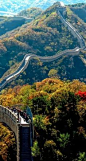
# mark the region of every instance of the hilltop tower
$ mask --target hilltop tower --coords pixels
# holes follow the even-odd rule
[[[57,8],[58,11],[64,16],[66,13],[66,8],[65,4],[61,1],[59,2],[57,2],[58,7]]]

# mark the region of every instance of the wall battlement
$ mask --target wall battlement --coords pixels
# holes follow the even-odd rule
[[[9,109],[0,105],[0,122],[5,123],[14,133],[16,138],[17,148],[17,161],[32,161],[31,152],[31,139],[32,139],[30,134],[31,132],[30,126],[31,127],[29,123],[23,124],[22,124],[17,121],[17,117],[16,117],[15,113],[14,113]],[[28,147],[28,148],[26,152],[26,147]]]

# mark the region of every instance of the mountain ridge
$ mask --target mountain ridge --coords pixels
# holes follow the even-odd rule
[[[3,75],[5,71],[7,71],[10,67],[12,69],[11,74],[13,69],[13,65],[20,63],[23,58],[27,53],[30,54],[36,54],[42,56],[51,56],[57,54],[59,54],[57,53],[66,49],[72,49],[77,46],[79,46],[79,44],[77,41],[61,21],[61,20],[57,12],[58,5],[56,3],[45,11],[38,17],[31,22],[22,26],[17,30],[10,33],[9,34],[9,38],[7,37],[1,40],[0,48],[1,52],[0,56],[1,60],[1,69],[2,69],[0,74]],[[79,77],[79,76],[85,78],[85,66],[78,57],[73,59],[73,58],[69,56],[65,56],[68,58],[63,57],[57,61],[55,61],[51,64],[48,64],[35,61],[37,60],[32,60],[29,65],[29,66],[20,76],[15,82],[14,84],[22,82],[23,84],[28,82],[28,80],[30,84],[36,81],[40,81],[42,79],[46,78],[48,75],[49,70],[51,70],[51,68],[55,68],[58,72],[59,76],[63,79],[65,77],[69,79]],[[80,33],[84,38],[86,41],[85,37],[85,33],[84,29],[86,26],[86,24],[80,19],[71,11],[70,6],[66,6],[67,13],[66,13],[65,17]],[[83,72],[81,73],[79,72],[79,68],[83,68]],[[76,62],[78,62],[78,66],[76,66]],[[73,78],[71,74],[73,70]],[[84,25],[82,27],[82,21]],[[80,55],[83,54],[81,51]],[[73,69],[76,68],[76,71]],[[67,64],[64,63],[67,62]],[[29,70],[30,67],[30,72]]]

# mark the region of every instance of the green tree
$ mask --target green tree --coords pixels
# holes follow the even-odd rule
[[[57,70],[53,69],[51,69],[48,74],[49,77],[56,77],[57,75]]]
[[[64,134],[60,134],[60,137],[58,139],[60,147],[64,149],[65,147],[66,149],[66,147],[69,143],[70,138],[70,134],[66,133],[67,134],[62,133]]]
[[[32,155],[35,159],[36,160],[38,161],[40,156],[40,150],[38,145],[38,141],[36,140],[34,143],[32,149],[31,147]]]
[[[32,99],[32,106],[34,106],[32,107],[33,108],[34,112],[32,113],[37,114],[37,113],[42,113],[45,114],[45,113],[49,113],[49,108],[50,108],[51,104],[50,100],[48,99],[48,96],[39,96]],[[34,107],[34,108],[33,107]]]
[[[78,161],[86,161],[86,153],[84,152],[80,153],[82,152],[79,153]]]
[[[45,116],[39,115],[35,115],[35,117],[33,121],[34,126],[39,130],[37,131],[42,130],[46,130],[46,129]]]

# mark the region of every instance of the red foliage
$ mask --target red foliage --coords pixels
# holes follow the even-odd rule
[[[83,100],[86,100],[86,90],[85,92],[79,91],[74,95],[76,95],[80,96]]]

